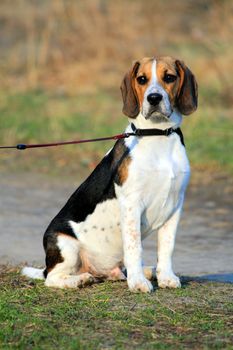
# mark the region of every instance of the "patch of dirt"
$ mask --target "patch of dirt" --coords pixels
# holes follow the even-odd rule
[[[207,277],[223,281],[233,282],[233,222],[232,218],[233,202],[233,182],[227,177],[212,177],[207,180],[195,179],[187,191],[184,209],[177,236],[174,257],[174,270],[178,273],[184,275],[194,275]],[[14,265],[25,263],[39,265],[44,265],[44,254],[42,244],[43,233],[50,221],[57,213],[81,181],[67,178],[55,178],[30,173],[21,175],[12,174],[3,176],[0,181],[0,219],[1,231],[0,264],[10,263]],[[144,243],[145,264],[156,264],[156,237],[149,237]]]

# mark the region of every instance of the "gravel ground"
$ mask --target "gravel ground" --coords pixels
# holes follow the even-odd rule
[[[180,224],[177,237],[174,256],[174,270],[179,274],[187,276],[200,276],[207,279],[233,283],[233,222],[232,217],[233,201],[233,184],[229,179],[225,178],[199,185],[192,185],[187,192],[183,215]],[[79,181],[71,180],[66,178],[56,179],[46,176],[41,176],[30,173],[26,175],[3,174],[0,180],[0,219],[1,231],[0,264],[9,263],[15,265],[23,263],[36,265],[44,265],[44,254],[42,244],[43,234],[48,224],[78,185]],[[156,260],[156,237],[149,237],[144,244],[145,263],[153,264]]]

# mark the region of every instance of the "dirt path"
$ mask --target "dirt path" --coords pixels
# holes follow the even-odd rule
[[[225,180],[199,186],[193,186],[189,188],[186,198],[184,210],[177,237],[174,258],[174,267],[176,272],[183,275],[207,276],[207,278],[233,282],[233,220],[232,216],[233,202],[233,185]],[[25,262],[38,265],[44,265],[44,254],[42,246],[43,233],[51,219],[58,211],[73,191],[77,187],[79,182],[73,180],[68,183],[66,179],[55,180],[51,178],[32,174],[24,175],[2,175],[0,182],[0,223],[1,227],[0,264],[7,263],[16,264]],[[151,264],[155,261],[155,237],[150,237],[145,243],[145,262]]]

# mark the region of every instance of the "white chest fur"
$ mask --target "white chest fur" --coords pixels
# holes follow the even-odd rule
[[[136,205],[140,207],[142,217],[141,222],[143,235],[146,235],[163,225],[174,212],[177,208],[183,199],[184,194],[189,178],[190,169],[184,146],[181,144],[179,136],[175,133],[168,137],[160,136],[156,136],[140,138],[134,138],[127,141],[127,146],[131,149],[130,153],[132,160],[129,169],[129,175],[125,183],[122,188],[118,188],[118,195],[128,201],[132,202],[132,205]]]

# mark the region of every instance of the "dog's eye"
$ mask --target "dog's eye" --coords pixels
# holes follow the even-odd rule
[[[169,74],[165,74],[163,80],[165,81],[163,82],[170,83],[174,82],[177,78],[175,75]]]
[[[137,80],[138,84],[143,85],[145,85],[148,81],[147,77],[143,75],[144,76],[141,76],[137,77]]]

